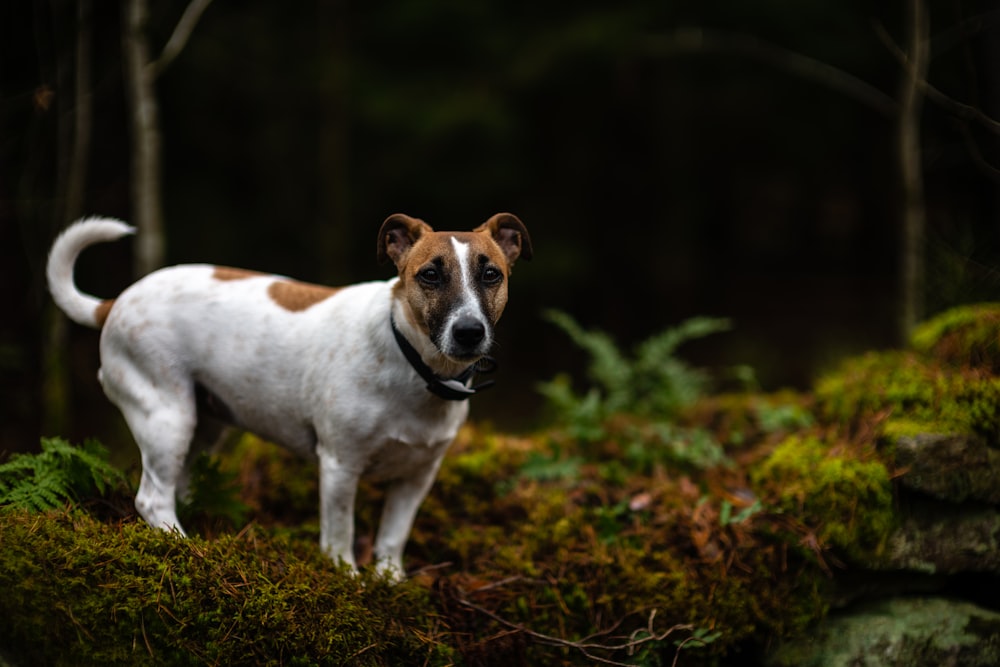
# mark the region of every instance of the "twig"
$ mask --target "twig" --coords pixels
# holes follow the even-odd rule
[[[537,632],[517,623],[505,619],[493,612],[468,600],[463,595],[456,598],[458,603],[488,617],[504,626],[523,633],[545,644],[570,648],[578,650],[589,659],[605,664],[623,667],[633,667],[632,665],[602,657],[591,652],[596,650],[612,652],[625,650],[631,655],[641,646],[648,643],[662,641],[674,632],[682,630],[692,630],[694,626],[677,624],[658,634],[654,630],[653,626],[656,610],[651,611],[646,628],[632,633],[627,642],[616,644],[605,644],[590,642],[578,642]],[[692,637],[681,643],[674,661],[675,666],[681,647],[688,641],[697,640]],[[636,637],[639,632],[646,632],[648,636]],[[589,637],[599,636],[604,633],[598,633]]]
[[[514,582],[521,581],[523,577],[517,575],[509,577],[497,581],[486,584],[471,591],[471,593],[475,594],[501,587]]]
[[[667,56],[686,53],[734,53],[758,60],[801,77],[824,85],[862,103],[885,116],[894,116],[897,104],[893,98],[869,83],[846,71],[824,62],[785,48],[750,35],[698,28],[681,28],[671,34],[651,36],[644,44],[644,52],[654,56]]]
[[[154,78],[160,75],[174,60],[184,48],[201,16],[212,0],[192,0],[186,8],[158,59],[149,63],[149,68]]]
[[[143,640],[151,658],[155,658],[154,652],[153,650],[146,632],[144,621],[144,617],[140,615],[140,623]]]
[[[408,575],[410,578],[438,570],[445,569],[454,565],[449,561],[440,563],[427,565],[412,571]]]
[[[976,121],[993,133],[1000,135],[1000,122],[994,119],[976,107],[958,101],[948,96],[932,85],[924,77],[917,77],[916,84],[931,101],[941,106],[960,119],[970,121]],[[874,28],[880,39],[889,51],[906,70],[913,70],[913,64],[908,56],[893,39],[881,23],[875,23]]]

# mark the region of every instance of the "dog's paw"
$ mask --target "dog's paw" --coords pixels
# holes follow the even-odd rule
[[[387,580],[393,583],[400,583],[406,580],[406,575],[401,563],[395,562],[389,559],[380,559],[375,565],[376,572]]]

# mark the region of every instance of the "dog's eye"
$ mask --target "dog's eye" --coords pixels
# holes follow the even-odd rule
[[[483,270],[482,277],[483,284],[494,285],[502,281],[503,276],[501,271],[494,267],[487,267]]]
[[[431,267],[427,267],[418,272],[417,275],[418,279],[423,283],[427,285],[438,285],[441,281],[441,274],[438,269]]]

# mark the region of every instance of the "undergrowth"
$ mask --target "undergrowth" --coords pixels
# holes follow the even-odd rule
[[[101,495],[114,486],[125,483],[124,474],[109,464],[107,450],[96,440],[87,440],[82,446],[77,447],[60,438],[41,438],[41,452],[37,454],[14,454],[0,465],[0,507],[7,509],[23,509],[35,511],[43,511],[58,508],[96,493]]]
[[[538,389],[546,399],[557,426],[578,446],[592,449],[591,454],[601,456],[600,448],[612,440],[622,452],[615,452],[630,468],[648,471],[651,465],[665,461],[704,469],[724,462],[725,456],[721,447],[705,429],[679,427],[676,422],[679,412],[702,397],[709,384],[709,377],[704,371],[692,367],[676,356],[677,348],[685,342],[730,329],[728,320],[717,318],[693,318],[640,342],[631,355],[624,353],[609,335],[600,330],[585,330],[567,314],[557,311],[547,311],[546,318],[558,327],[588,355],[587,376],[591,384],[583,395],[576,392],[568,375],[564,374],[539,385]]]
[[[7,503],[0,517],[0,611],[0,654],[18,664],[143,664],[578,665],[600,661],[630,665],[751,665],[778,638],[805,634],[827,611],[841,573],[877,560],[898,520],[892,479],[897,476],[883,442],[886,424],[902,420],[996,434],[999,410],[992,353],[996,335],[959,314],[928,326],[912,350],[857,356],[817,381],[812,396],[792,392],[709,395],[707,376],[673,357],[681,342],[724,329],[724,321],[704,320],[652,338],[627,356],[604,333],[584,331],[567,317],[555,313],[551,319],[590,355],[589,386],[581,395],[561,376],[541,388],[560,418],[557,427],[518,437],[473,425],[463,428],[420,512],[406,552],[410,580],[392,587],[362,565],[369,562],[382,496],[378,487],[363,484],[357,501],[357,555],[363,571],[359,579],[323,559],[317,546],[317,467],[252,436],[239,437],[228,454],[198,463],[189,540],[145,526],[125,503],[111,513],[85,501],[89,495],[124,486],[93,443],[82,448],[48,442],[37,458],[13,458],[0,466],[3,494],[53,476],[69,479],[60,492],[18,491],[41,502]]]
[[[109,528],[82,511],[52,511],[34,517],[18,511],[4,514],[0,538],[4,561],[0,571],[0,604],[5,621],[0,627],[0,644],[12,664],[107,665],[271,664],[278,665],[398,665],[447,664],[453,660],[448,645],[441,640],[441,619],[430,604],[428,590],[415,585],[396,586],[370,573],[355,579],[322,558],[312,545],[270,534],[252,525],[237,534],[223,534],[209,541],[196,537],[186,539],[130,521]]]

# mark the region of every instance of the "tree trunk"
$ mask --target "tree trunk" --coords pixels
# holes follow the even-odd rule
[[[69,97],[60,92],[70,90],[69,52],[57,53],[58,83],[59,92],[56,99],[59,116],[58,125],[58,167],[56,204],[53,208],[55,229],[61,229],[83,214],[85,188],[90,150],[92,106],[91,84],[90,80],[92,33],[90,0],[79,0],[75,24],[75,67],[72,72],[74,93],[72,105],[68,104]],[[67,433],[71,427],[71,386],[68,331],[67,320],[50,300],[45,310],[44,317],[46,335],[42,353],[42,432],[49,434]]]
[[[902,229],[900,271],[901,310],[899,324],[899,335],[905,343],[913,328],[924,317],[925,294],[925,246],[926,222],[920,138],[920,125],[923,97],[922,82],[926,80],[929,58],[929,31],[927,9],[924,0],[907,0],[907,57],[901,87],[897,137],[900,174]]]
[[[150,50],[146,29],[148,17],[148,0],[125,0],[123,28],[123,50],[125,62],[126,88],[129,100],[132,153],[131,189],[133,202],[133,223],[138,230],[133,271],[138,278],[162,266],[164,257],[160,164],[160,139],[157,102],[154,88],[155,68],[151,66]]]

